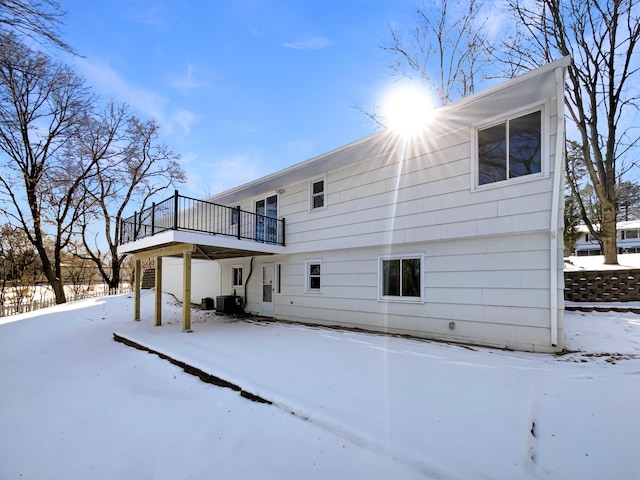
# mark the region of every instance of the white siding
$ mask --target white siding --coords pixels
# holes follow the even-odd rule
[[[401,138],[386,137],[390,142],[375,151],[376,143],[363,143],[335,154],[339,167],[304,178],[293,175],[290,184],[278,184],[285,192],[279,196],[279,216],[286,218],[286,255],[255,258],[253,278],[246,286],[246,311],[260,312],[260,264],[275,262],[282,263],[282,292],[276,296],[275,317],[294,321],[361,328],[533,351],[550,351],[562,348],[562,231],[551,240],[552,196],[562,191],[562,185],[553,185],[554,178],[557,117],[553,74],[536,81],[515,84],[484,99],[467,103],[443,118],[421,137],[405,143]],[[473,137],[474,127],[496,116],[517,115],[520,110],[541,106],[543,114],[542,173],[480,187],[473,184],[475,174]],[[380,301],[378,263],[381,255],[420,254],[424,256],[423,303]],[[322,260],[322,293],[305,293],[305,260]],[[326,208],[309,211],[309,179],[325,174]],[[551,346],[552,311],[550,286],[552,276],[558,280],[558,346]],[[224,294],[231,265],[239,261],[223,261],[222,290]],[[252,185],[252,195],[241,202],[242,208],[253,211],[256,185]],[[559,252],[557,266],[551,266],[551,248]],[[353,156],[350,162],[344,161],[345,152]],[[331,154],[322,160],[331,165]],[[264,183],[273,189],[274,179]]]
[[[440,141],[455,140],[454,145],[440,145],[440,150],[412,158],[394,158],[384,157],[366,161],[327,173],[327,207],[320,211],[308,211],[308,181],[286,186],[286,193],[280,197],[280,213],[287,221],[287,247],[292,252],[327,250],[348,246],[361,247],[400,242],[506,234],[549,229],[552,180],[550,176],[499,186],[480,191],[472,191],[469,187],[469,179],[472,162],[469,135],[462,135],[467,141],[461,145],[459,136],[443,136]],[[460,159],[461,152],[466,152],[466,157]]]
[[[214,298],[220,294],[220,284],[221,272],[220,265],[216,262],[204,260],[192,259],[192,273],[191,298],[193,303],[199,303],[204,298]],[[163,290],[173,295],[181,302],[183,298],[183,262],[181,258],[166,257],[163,261]]]
[[[551,351],[549,332],[549,274],[548,233],[541,232],[533,236],[511,235],[498,240],[491,237],[463,239],[400,246],[376,247],[318,252],[274,257],[257,257],[253,269],[258,269],[262,262],[282,262],[282,293],[276,296],[276,318],[316,324],[335,325],[378,330],[395,333],[517,349]],[[424,253],[424,303],[387,302],[378,300],[378,259],[382,254]],[[305,294],[305,259],[322,258],[322,294]],[[260,294],[259,276],[254,273],[253,281],[249,282],[247,310],[253,313],[259,312]],[[455,324],[451,330],[449,325],[452,320]]]

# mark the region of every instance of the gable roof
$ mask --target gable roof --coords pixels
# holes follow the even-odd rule
[[[555,69],[566,68],[571,62],[570,57],[564,57],[558,60],[442,107],[435,111],[433,120],[425,129],[410,140],[412,144],[429,141],[448,132],[480,123],[498,115],[506,114],[516,106],[532,105],[547,99],[550,92],[555,92],[556,84]],[[288,185],[322,175],[330,171],[363,161],[368,158],[388,154],[402,147],[403,137],[389,130],[384,130],[276,172],[212,196],[209,200],[216,203],[230,205],[255,196],[268,194]]]

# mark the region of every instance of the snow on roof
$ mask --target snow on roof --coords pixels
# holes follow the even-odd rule
[[[640,229],[640,220],[632,220],[630,221],[625,221],[617,222],[616,226],[617,230]],[[587,226],[584,224],[579,224],[577,227],[578,231],[586,233],[589,231]],[[594,228],[599,228],[599,224],[594,224]]]

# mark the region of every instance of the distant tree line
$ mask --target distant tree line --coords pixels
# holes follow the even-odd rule
[[[122,279],[125,258],[117,253],[121,221],[126,212],[135,208],[142,210],[159,192],[186,179],[178,162],[179,156],[158,140],[159,127],[154,120],[142,120],[131,114],[125,104],[112,101],[105,104],[73,69],[32,46],[47,44],[71,53],[73,49],[60,39],[58,30],[63,14],[54,0],[14,0],[0,3],[0,213],[5,219],[0,231],[0,286],[12,285],[14,289],[25,283],[35,284],[41,276],[52,287],[57,303],[65,303],[65,284],[77,282],[90,264],[100,280],[111,288],[117,287]]]

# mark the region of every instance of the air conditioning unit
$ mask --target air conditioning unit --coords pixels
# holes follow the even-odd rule
[[[232,295],[226,296],[220,296],[216,297],[216,312],[229,314],[240,313],[242,312],[242,301],[241,297]]]
[[[202,299],[202,304],[201,308],[204,310],[214,310],[215,306],[214,303],[214,299],[209,297],[207,297]]]

